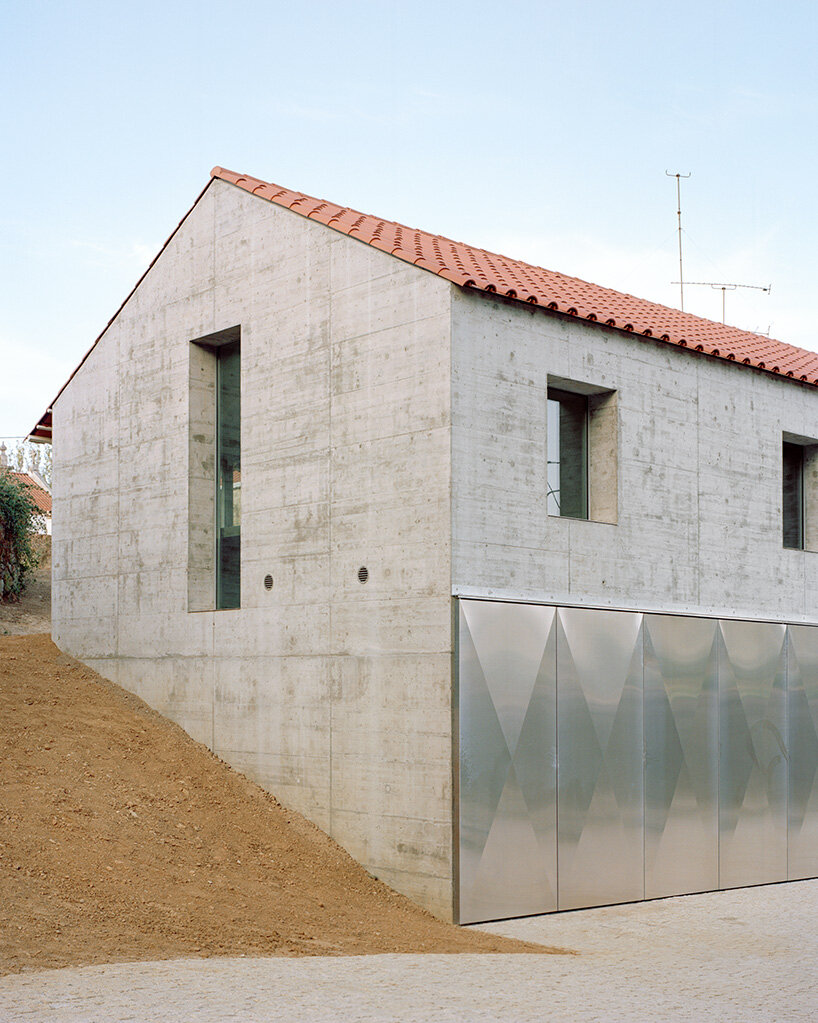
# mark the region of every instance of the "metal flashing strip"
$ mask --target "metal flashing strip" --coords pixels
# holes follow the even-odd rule
[[[559,597],[540,597],[524,592],[504,591],[488,592],[484,589],[455,586],[451,588],[453,600],[465,599],[479,601],[570,608],[685,617],[714,620],[761,622],[782,625],[818,626],[818,617],[800,617],[777,618],[744,615],[717,607],[693,608],[683,605],[677,608],[665,608],[640,604],[610,604],[567,599]]]

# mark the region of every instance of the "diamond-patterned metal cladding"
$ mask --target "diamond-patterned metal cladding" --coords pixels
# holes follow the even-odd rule
[[[553,607],[461,600],[459,613],[460,815],[460,921],[464,923],[504,916],[548,912],[557,908],[556,853],[555,671],[556,659]]]
[[[789,762],[788,879],[798,879],[818,876],[818,629],[807,626],[790,626],[788,630],[789,732]]]
[[[460,770],[461,918],[464,922],[818,875],[818,628],[653,614],[460,600]]]
[[[559,909],[566,909],[644,898],[643,851],[642,691],[642,614],[574,608],[559,608],[557,632],[558,726],[558,794],[559,816],[558,849]]]
[[[783,880],[787,875],[787,851],[786,646],[786,626],[770,623],[721,620],[719,625],[722,639],[719,670],[720,704],[720,787],[719,808],[720,846],[720,888],[727,888]]]
[[[646,614],[644,632],[645,812],[645,897],[650,898],[717,889],[718,881],[718,626],[712,619]]]

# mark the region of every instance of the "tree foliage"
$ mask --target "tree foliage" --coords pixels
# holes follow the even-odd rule
[[[32,470],[41,476],[42,480],[50,487],[52,482],[52,449],[50,444],[33,443],[25,439],[25,441],[19,441],[8,453],[9,466],[20,472],[28,472]]]
[[[15,479],[10,473],[0,469],[0,600],[17,600],[25,588],[28,574],[36,567],[38,559],[32,545],[32,532],[38,513],[26,487]]]

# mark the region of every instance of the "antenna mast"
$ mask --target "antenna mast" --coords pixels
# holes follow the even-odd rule
[[[771,284],[767,286],[761,286],[736,283],[704,282],[699,281],[697,282],[686,282],[691,286],[708,286],[713,289],[722,291],[722,311],[723,313],[722,322],[726,323],[725,314],[725,310],[726,292],[735,290],[741,288],[755,290],[759,290],[768,294],[771,292]]]
[[[682,237],[681,214],[680,187],[680,178],[691,178],[691,173],[683,174],[677,173],[673,173],[666,171],[666,176],[676,178],[677,188],[677,206],[678,228],[679,260],[680,308],[684,312],[684,283],[682,253]]]

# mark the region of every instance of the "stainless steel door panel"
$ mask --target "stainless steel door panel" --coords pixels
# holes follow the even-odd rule
[[[463,599],[459,601],[460,854],[459,920],[464,923],[554,910],[556,906],[556,717],[554,608]]]
[[[727,888],[786,879],[787,864],[786,646],[784,625],[722,620],[719,625],[722,638],[719,672],[720,706],[720,888]]]
[[[644,621],[645,828],[645,898],[652,898],[718,889],[718,636],[716,620],[679,616],[646,614]]]
[[[559,909],[564,909],[643,899],[644,895],[643,845],[642,688],[642,662],[641,613],[560,608],[557,623],[558,735],[558,788],[559,810],[558,837]]]
[[[789,728],[788,877],[792,880],[818,876],[818,628],[807,626],[788,626],[788,678],[789,684],[788,707]]]
[[[460,920],[469,922],[818,875],[818,629],[813,627],[577,608],[561,608],[464,599],[459,601],[460,845]]]

